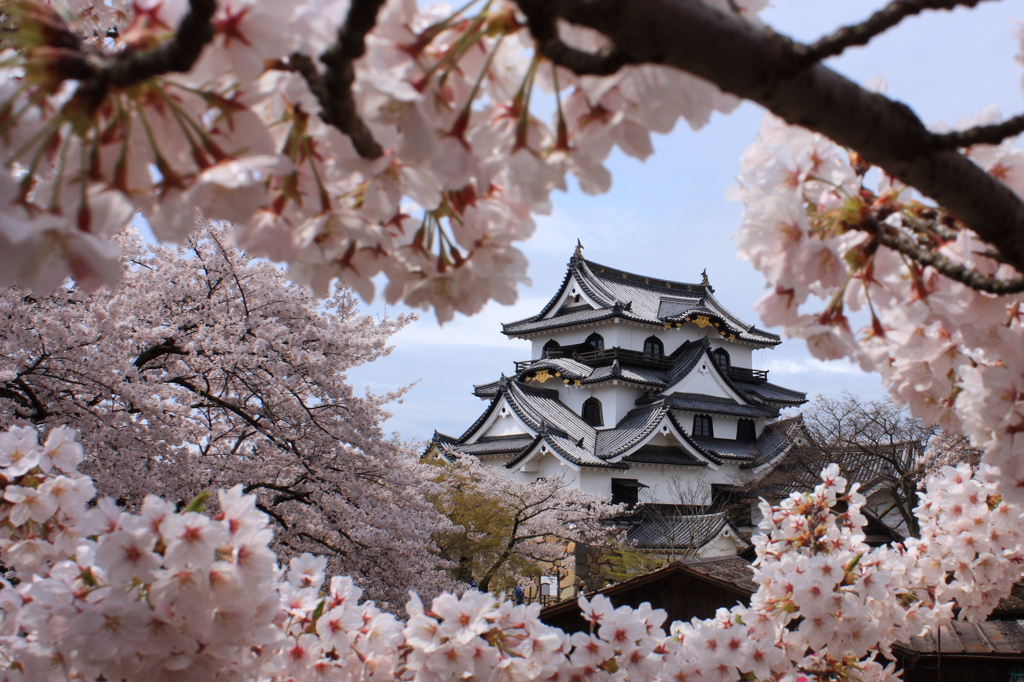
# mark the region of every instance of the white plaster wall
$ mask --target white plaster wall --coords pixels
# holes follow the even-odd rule
[[[738,397],[719,376],[712,367],[707,366],[706,370],[701,371],[702,365],[709,365],[713,361],[706,358],[698,362],[697,367],[673,386],[666,387],[666,393],[670,394],[675,392],[700,394],[734,399]]]
[[[499,416],[489,427],[482,437],[493,437],[518,434],[527,433],[526,429],[523,426],[518,420],[510,415]]]
[[[726,527],[714,540],[702,547],[699,554],[700,558],[727,556],[735,555],[747,546],[740,540],[730,528]]]
[[[605,382],[596,385],[568,386],[562,384],[559,389],[561,401],[577,414],[581,414],[583,403],[592,396],[601,401],[604,426],[599,429],[613,428],[627,413],[635,407],[635,401],[644,393],[644,389],[630,385],[619,384],[615,385],[611,382]],[[554,383],[549,381],[544,384],[545,388],[550,384],[554,388]]]
[[[660,466],[656,465],[639,465],[633,464],[629,470],[584,468],[578,473],[579,481],[578,486],[586,492],[599,496],[607,500],[611,500],[611,478],[635,479],[649,487],[641,492],[641,500],[663,503],[674,504],[680,503],[672,489],[671,481],[673,477],[680,477],[683,482],[704,477],[708,484],[738,483],[747,478],[735,465],[726,464],[713,471],[708,468]],[[708,487],[706,499],[693,501],[697,504],[711,504],[710,491]]]
[[[729,417],[712,414],[714,437],[719,438],[735,440],[737,436],[738,422],[738,418]],[[679,423],[688,434],[692,434],[693,420],[696,413],[685,411],[674,412]]]

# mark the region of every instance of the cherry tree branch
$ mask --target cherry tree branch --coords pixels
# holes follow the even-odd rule
[[[1024,113],[997,124],[977,126],[966,130],[934,135],[933,142],[936,147],[949,149],[964,148],[977,144],[998,144],[1007,138],[1024,132]]]
[[[632,62],[669,65],[713,82],[724,91],[760,104],[787,122],[824,134],[839,144],[857,151],[865,160],[938,202],[1000,251],[1017,270],[1024,273],[1024,203],[1008,187],[953,149],[936,148],[933,135],[907,106],[866,89],[820,64],[806,65],[804,54],[792,40],[700,0],[649,0],[645,2],[621,2],[617,0],[517,0],[527,17],[547,12],[575,24],[595,29],[609,38]]]
[[[629,62],[627,55],[613,45],[606,47],[593,54],[567,45],[559,37],[557,29],[556,16],[551,10],[551,6],[542,2],[523,4],[524,11],[527,13],[528,25],[531,35],[536,39],[538,51],[554,63],[569,69],[579,75],[609,75],[616,72]]]
[[[805,65],[810,65],[840,54],[849,47],[866,45],[870,40],[900,23],[903,19],[927,10],[951,10],[958,6],[974,7],[982,0],[892,0],[890,3],[861,23],[843,27],[808,46],[798,45],[797,49],[802,55],[802,60]]]
[[[310,68],[300,68],[299,72],[304,76],[323,107],[322,117],[324,121],[336,127],[350,138],[358,153],[365,158],[378,158],[383,155],[383,150],[373,137],[369,129],[358,115],[352,90],[355,75],[353,63],[365,53],[365,36],[375,25],[377,13],[385,0],[353,0],[346,21],[339,31],[337,41],[319,58],[327,67],[322,78],[318,73],[311,82]]]
[[[897,229],[876,221],[871,220],[851,227],[871,233],[879,243],[903,254],[924,266],[931,266],[941,274],[976,290],[999,295],[1018,293],[1024,291],[1024,277],[1018,277],[1008,280],[1001,279],[983,274],[945,256],[937,251],[922,247],[913,240],[900,233]]]
[[[198,59],[203,49],[214,38],[214,30],[211,21],[217,6],[216,0],[189,0],[189,9],[173,38],[152,49],[141,52],[129,53],[103,66],[98,72],[98,83],[123,88],[129,87],[152,77],[168,73],[189,71]]]

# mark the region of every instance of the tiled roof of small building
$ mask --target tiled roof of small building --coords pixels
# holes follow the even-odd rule
[[[709,514],[679,514],[671,511],[661,516],[653,506],[640,513],[645,516],[640,524],[627,530],[627,538],[637,547],[643,549],[698,549],[714,539],[729,524],[728,515],[725,511]],[[737,531],[735,537],[744,542]]]
[[[781,342],[778,336],[747,324],[724,308],[713,296],[713,288],[708,284],[690,284],[642,276],[588,261],[575,254],[570,260],[562,285],[548,304],[535,316],[504,325],[503,333],[510,336],[519,336],[555,328],[595,322],[614,317],[660,326],[694,320],[698,315],[715,324],[720,334],[759,344],[775,345]],[[548,317],[561,298],[562,292],[573,278],[588,297],[598,305],[599,309],[574,310]]]

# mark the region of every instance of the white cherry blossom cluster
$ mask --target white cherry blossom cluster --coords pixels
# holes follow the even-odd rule
[[[477,311],[490,299],[511,304],[525,275],[526,260],[513,245],[534,230],[532,214],[549,212],[551,190],[566,188],[566,173],[573,173],[587,192],[607,192],[612,178],[603,163],[614,146],[641,159],[652,153],[650,131],[667,133],[682,116],[695,128],[706,123],[712,111],[730,111],[739,102],[710,84],[665,66],[630,66],[609,77],[579,77],[536,56],[522,16],[508,0],[423,9],[413,0],[389,0],[367,38],[366,55],[355,63],[356,110],[384,152],[378,158],[361,157],[348,137],[320,119],[321,107],[291,55],[302,54],[317,62],[347,16],[345,0],[247,0],[220,4],[212,21],[216,35],[189,73],[151,78],[127,89],[81,90],[66,70],[70,56],[146,49],[167,40],[188,10],[187,0],[94,3],[84,0],[24,0],[13,5],[19,27],[0,62],[0,283],[51,289],[69,275],[90,286],[117,281],[122,266],[112,237],[140,210],[160,240],[180,242],[193,228],[194,211],[235,224],[235,241],[253,255],[288,262],[292,277],[324,292],[336,277],[368,299],[374,295],[373,277],[387,275],[386,300],[435,309],[440,320]],[[554,119],[547,124],[531,114],[530,99],[538,87],[558,95]],[[583,30],[564,29],[565,40],[584,47],[597,39]],[[742,0],[742,13],[752,17],[766,2]]]
[[[762,127],[759,140],[744,153],[739,183],[730,196],[747,204],[738,237],[739,252],[766,276],[771,290],[756,304],[765,324],[784,327],[788,335],[805,339],[811,352],[820,359],[850,358],[865,370],[879,373],[894,399],[908,405],[915,416],[950,431],[964,431],[984,454],[984,461],[1003,471],[1002,495],[1017,503],[1024,502],[1024,344],[1020,294],[992,294],[972,288],[881,243],[876,236],[880,232],[913,248],[931,249],[949,264],[1002,283],[1020,277],[1012,268],[987,255],[987,247],[974,233],[934,208],[916,200],[912,191],[883,174],[875,190],[865,186],[870,165],[826,138],[768,116]],[[967,150],[969,156],[1024,197],[1024,153],[1010,140],[998,146],[977,145]],[[861,330],[855,329],[847,314],[859,315],[870,321]],[[998,118],[998,113],[986,112],[981,121]]]
[[[70,429],[54,429],[43,447],[32,428],[13,428],[0,436],[4,534],[3,561],[13,571],[12,582],[0,582],[0,648],[5,680],[161,679],[303,681],[467,680],[629,682],[833,679],[898,680],[894,664],[885,660],[891,645],[949,621],[958,606],[961,617],[983,618],[1021,575],[1021,509],[996,493],[997,470],[985,467],[973,478],[969,467],[946,468],[929,483],[919,510],[923,537],[904,546],[868,548],[863,532],[862,497],[830,464],[814,492],[794,494],[775,508],[765,503],[754,578],[760,586],[749,607],[721,608],[713,619],[672,624],[668,634],[662,629],[666,614],[649,606],[615,608],[603,595],[578,600],[591,631],[569,635],[539,621],[539,604],[519,606],[476,590],[436,596],[428,610],[414,593],[408,603],[406,623],[360,599],[362,592],[348,577],[333,576],[325,587],[327,559],[306,554],[292,559],[286,576],[269,547],[268,519],[238,487],[218,493],[221,512],[212,518],[197,511],[202,501],[181,510],[151,495],[137,515],[125,513],[108,497],[87,508],[93,492],[91,480],[75,472],[83,454]]]

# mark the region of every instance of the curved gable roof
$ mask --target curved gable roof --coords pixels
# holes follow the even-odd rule
[[[721,335],[766,345],[776,345],[782,341],[778,336],[745,323],[722,306],[713,295],[713,288],[707,283],[695,284],[648,277],[591,262],[575,254],[570,258],[566,274],[557,292],[538,314],[522,320],[503,325],[503,333],[513,336],[533,333],[549,329],[616,316],[638,322],[661,326],[667,324],[681,324],[702,315],[707,319],[719,320],[718,331]],[[550,315],[566,290],[575,281],[590,299],[599,305],[599,309],[574,310],[564,314]]]

